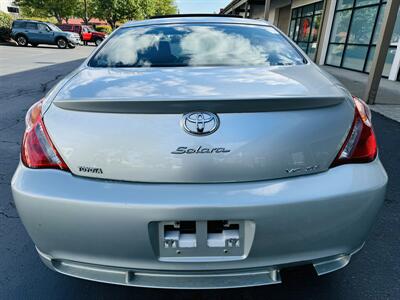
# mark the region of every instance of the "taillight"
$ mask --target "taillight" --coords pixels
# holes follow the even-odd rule
[[[33,168],[49,168],[65,170],[69,170],[69,169],[58,153],[50,139],[45,127],[41,114],[42,102],[40,101],[32,106],[27,113],[26,118],[26,128],[23,139],[21,151],[21,160],[26,167]]]
[[[355,114],[352,127],[339,153],[332,164],[331,167],[349,163],[364,163],[373,161],[376,157],[377,153],[377,144],[371,121],[371,112],[366,103],[357,97],[353,97],[355,104]]]

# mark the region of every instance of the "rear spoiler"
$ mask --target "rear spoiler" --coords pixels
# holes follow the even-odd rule
[[[125,113],[148,114],[171,114],[182,113],[190,111],[211,111],[215,113],[241,113],[264,112],[276,111],[301,110],[327,107],[338,105],[344,101],[344,97],[291,97],[289,98],[248,99],[228,100],[221,99],[209,100],[177,100],[173,101],[167,100],[126,100],[88,99],[74,100],[70,99],[66,100],[56,100],[52,103],[60,108],[68,110],[107,113]]]

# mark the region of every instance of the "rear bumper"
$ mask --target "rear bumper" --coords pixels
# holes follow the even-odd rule
[[[319,274],[328,273],[346,265],[351,256],[364,242],[384,199],[387,180],[387,176],[378,158],[373,163],[341,166],[320,174],[261,182],[222,184],[146,184],[117,182],[80,178],[65,172],[53,170],[34,170],[19,166],[12,180],[12,191],[19,214],[29,234],[40,251],[43,261],[51,268],[65,274],[100,281],[130,285],[181,288],[215,288],[257,285],[280,282],[279,271],[283,267],[299,264],[313,264]],[[254,239],[245,256],[234,261],[214,260],[209,262],[183,261],[166,262],[160,260],[152,242],[156,237],[150,229],[149,223],[173,220],[251,220],[255,225]]]
[[[206,272],[202,271],[167,271],[120,268],[56,259],[43,253],[37,248],[38,254],[45,265],[52,270],[69,276],[101,282],[132,286],[159,288],[188,289],[202,289],[235,288],[276,284],[281,282],[280,270],[283,266],[262,267],[246,269],[230,270],[210,270]],[[352,255],[362,248],[362,247],[347,255],[341,255],[320,260],[314,264],[317,274],[322,275],[337,270],[346,266],[349,262]]]

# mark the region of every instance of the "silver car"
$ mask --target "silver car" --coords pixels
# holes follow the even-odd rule
[[[20,163],[12,180],[12,191],[19,214],[44,263],[51,269],[67,275],[103,282],[133,286],[172,288],[218,288],[252,286],[279,283],[282,269],[297,265],[312,265],[320,276],[348,265],[352,255],[361,249],[385,197],[387,175],[377,155],[377,146],[368,106],[361,100],[352,96],[341,84],[320,69],[294,44],[276,28],[263,21],[224,17],[196,17],[162,18],[126,24],[117,30],[76,70],[57,85],[28,111]]]

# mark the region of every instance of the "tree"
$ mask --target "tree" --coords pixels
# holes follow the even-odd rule
[[[154,15],[163,15],[176,13],[177,9],[174,0],[92,0],[97,3],[95,16],[108,22],[112,27],[114,29],[118,21],[137,20],[145,19]]]
[[[137,16],[139,8],[138,7],[138,0],[97,0],[96,15],[99,18],[105,20],[110,24],[113,29],[116,27],[116,23],[123,20],[132,19]]]
[[[85,25],[88,25],[91,19],[95,17],[96,17],[97,12],[98,0],[78,0],[78,2],[77,6],[74,11],[74,16],[79,17],[83,19]]]
[[[9,40],[11,32],[12,23],[14,20],[12,16],[11,15],[4,12],[0,11],[0,41],[4,40],[5,41]]]
[[[21,8],[25,15],[32,17],[55,17],[60,24],[64,18],[67,22],[71,16],[77,16],[82,18],[87,25],[92,17],[96,17],[105,20],[111,25],[114,30],[116,23],[120,21],[145,19],[153,15],[175,14],[177,10],[174,0],[17,0],[15,1]]]
[[[62,23],[62,19],[68,20],[68,18],[72,16],[77,5],[79,0],[15,0],[15,3],[21,7],[25,12],[30,12],[31,16],[44,17],[54,17],[57,19],[58,23]]]
[[[136,0],[137,4],[137,8],[138,8],[135,16],[132,18],[130,19],[140,20],[145,19],[153,15],[154,15],[155,9],[156,9],[156,5],[155,0]]]
[[[178,11],[177,7],[174,0],[154,0],[155,4],[155,10],[154,15],[165,15],[176,14]]]

